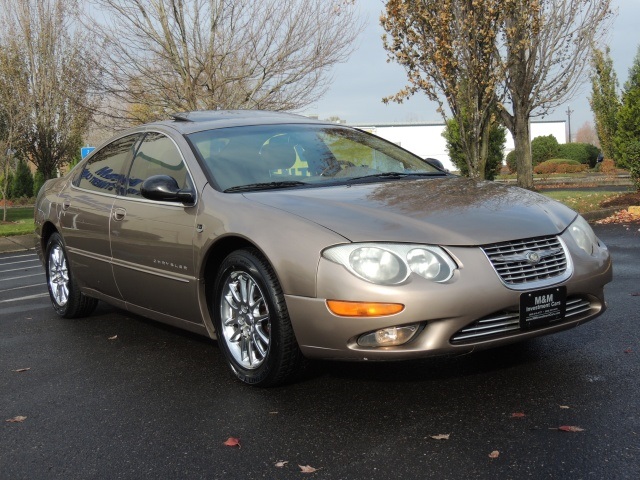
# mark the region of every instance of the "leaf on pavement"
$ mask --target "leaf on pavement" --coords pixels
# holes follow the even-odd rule
[[[32,368],[28,367],[30,368],[21,368],[13,371],[19,373],[25,372],[30,370]]]
[[[290,463],[287,461],[281,460],[277,462],[276,461],[275,467],[280,468],[281,468],[285,467],[287,463]]]
[[[119,337],[117,335],[113,335],[115,336],[108,337],[108,340],[115,340]]]
[[[429,436],[433,439],[438,440],[448,440],[450,436],[450,434],[437,434],[439,435],[435,435]]]
[[[9,419],[6,420],[6,422],[13,423],[20,423],[27,419],[27,417],[25,416],[16,416],[16,417]]]
[[[561,426],[557,428],[557,430],[569,432],[580,432],[585,431],[585,430],[579,427],[575,426]]]
[[[320,469],[317,469],[308,465],[304,466],[300,465],[298,465],[301,470],[301,473],[313,473]]]
[[[526,416],[525,413],[520,412],[516,412],[511,414],[511,418],[524,418]]]
[[[224,442],[224,445],[232,447],[236,446],[239,448],[241,448],[240,442],[238,438],[230,437]]]
[[[499,451],[495,450],[489,454],[489,458],[490,458],[494,459],[499,457]]]
[[[559,408],[564,409],[570,409],[570,407],[566,405],[560,405]]]
[[[633,296],[640,296],[640,292],[636,292],[638,293],[633,293],[629,295]]]
[[[626,348],[628,349],[624,350],[624,353],[632,353],[632,349],[630,348]]]

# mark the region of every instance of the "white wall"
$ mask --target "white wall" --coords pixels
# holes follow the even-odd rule
[[[449,158],[446,142],[442,136],[445,126],[444,124],[386,124],[370,125],[352,125],[356,127],[374,134],[397,144],[422,158],[430,157],[440,160],[447,169],[454,170],[455,168]],[[530,122],[532,139],[538,136],[554,135],[559,143],[566,143],[566,121],[550,121],[548,122]],[[505,155],[515,148],[511,134],[507,131],[505,147]]]

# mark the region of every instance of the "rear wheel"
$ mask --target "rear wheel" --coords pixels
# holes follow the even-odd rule
[[[212,308],[218,340],[221,350],[234,374],[242,381],[248,384],[266,387],[289,382],[295,378],[303,364],[304,360],[296,341],[280,285],[271,267],[256,249],[247,249],[233,252],[223,261],[215,282]]]
[[[45,266],[48,290],[54,310],[61,316],[65,318],[75,318],[89,315],[95,308],[97,304],[97,300],[89,297],[81,293],[71,272],[65,248],[61,237],[58,233],[54,233],[48,240],[45,255]]]

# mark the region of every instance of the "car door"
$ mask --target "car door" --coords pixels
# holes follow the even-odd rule
[[[180,188],[193,188],[193,182],[178,147],[167,135],[157,132],[148,132],[142,141],[131,166],[124,195],[115,199],[110,231],[114,276],[125,301],[134,309],[150,310],[173,318],[202,323],[197,300],[197,286],[193,250],[193,240],[195,232],[196,206],[173,202],[156,201],[143,198],[139,190],[143,181],[153,175],[168,175],[176,179]]]
[[[60,225],[73,272],[81,287],[92,289],[101,294],[117,299],[121,298],[115,282],[111,265],[111,251],[109,239],[109,227],[112,206],[123,183],[125,166],[129,164],[141,134],[135,134],[118,138],[94,153],[78,171],[70,186],[61,195]]]

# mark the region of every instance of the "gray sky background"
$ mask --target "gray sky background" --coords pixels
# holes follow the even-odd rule
[[[396,63],[386,63],[387,55],[382,46],[381,36],[384,32],[379,23],[379,18],[384,6],[383,0],[360,0],[360,8],[367,25],[359,38],[357,47],[347,63],[339,65],[333,71],[333,82],[329,90],[321,100],[303,112],[309,114],[316,114],[322,119],[336,115],[350,123],[415,122],[441,122],[442,118],[436,110],[437,105],[427,100],[426,96],[418,94],[401,105],[395,104],[383,105],[381,98],[395,93],[406,84],[405,71]],[[628,77],[628,72],[640,44],[640,0],[613,0],[618,13],[607,36],[615,68],[621,88]],[[574,111],[571,117],[572,134],[586,121],[593,122],[593,116],[588,103],[590,92],[590,83],[587,77],[580,93],[573,99],[546,117],[545,120],[567,120],[566,110],[568,105]]]

